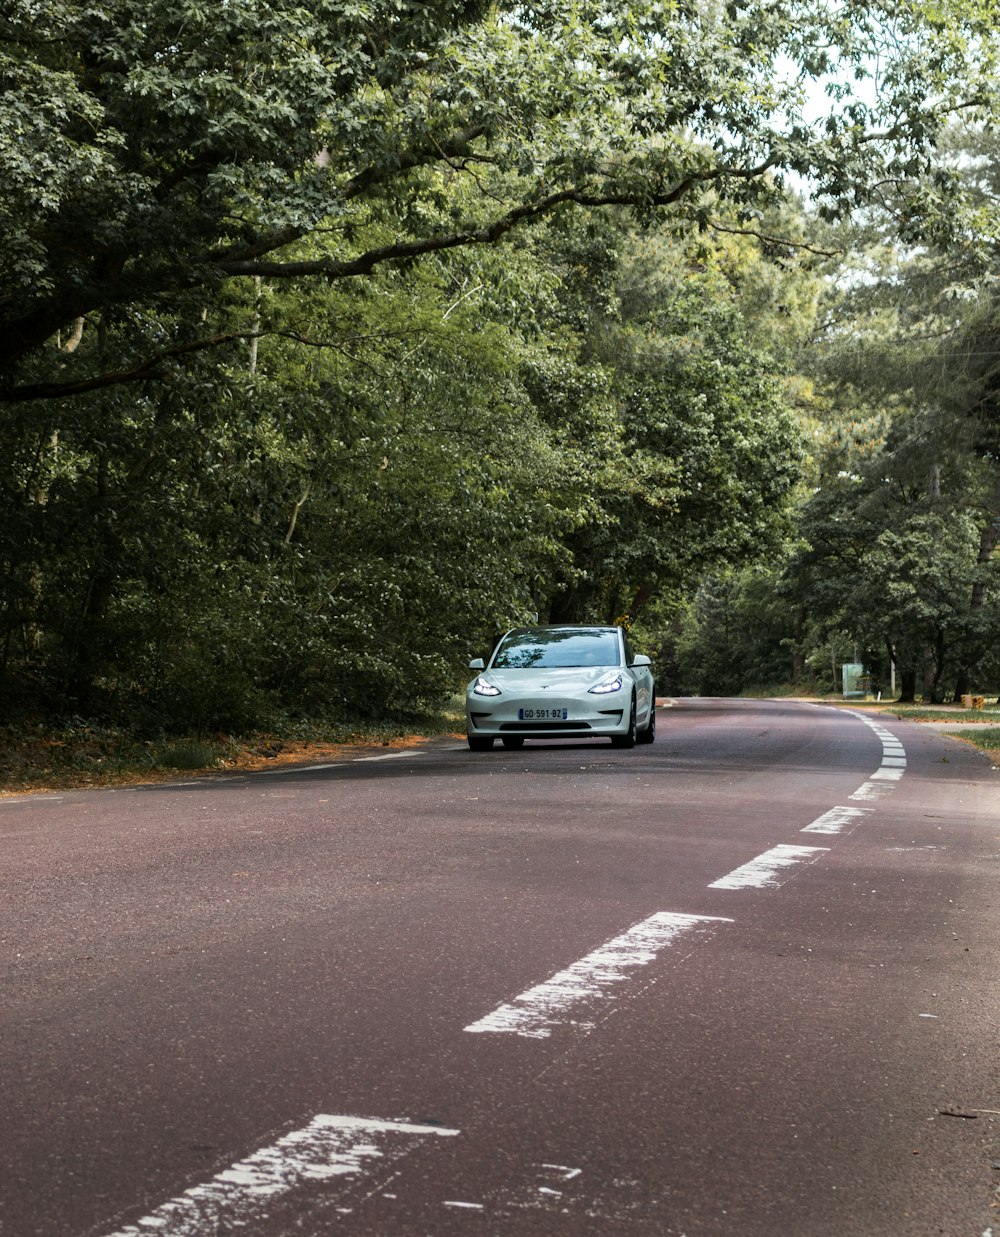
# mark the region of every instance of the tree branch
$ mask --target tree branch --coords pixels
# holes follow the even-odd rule
[[[567,204],[589,207],[641,205],[660,207],[673,205],[699,185],[727,178],[749,180],[759,178],[779,162],[774,153],[757,166],[745,168],[715,168],[691,173],[669,189],[644,195],[624,190],[588,191],[569,187],[516,207],[478,229],[423,238],[375,248],[346,261],[327,258],[286,262],[267,262],[255,256],[301,238],[307,230],[275,234],[257,244],[207,256],[216,272],[231,277],[255,276],[282,279],[319,275],[331,281],[369,275],[380,265],[473,245],[496,243],[519,224],[531,223]],[[130,369],[119,370],[72,381],[29,384],[0,388],[0,402],[62,398],[129,382],[170,380],[170,372],[159,367],[170,358],[219,346],[223,343],[253,338],[259,333],[251,330],[223,334],[173,347]],[[192,280],[190,287],[201,281]]]
[[[829,250],[822,249],[805,242],[792,240],[788,238],[775,236],[750,228],[739,228],[726,226],[715,221],[710,221],[709,226],[713,231],[734,235],[749,236],[759,240],[763,243],[776,246],[801,250],[823,257],[831,258],[840,256],[845,252],[843,249]]]
[[[0,402],[12,402],[39,399],[50,399],[76,395],[125,383],[151,380],[169,381],[171,377],[169,370],[158,368],[171,358],[217,347],[225,343],[253,338],[259,333],[252,331],[219,334],[205,339],[187,342],[166,350],[130,369],[110,371],[89,378],[59,382],[39,383],[0,388]]]
[[[357,173],[347,181],[340,195],[343,201],[352,201],[371,189],[387,182],[397,176],[442,159],[452,165],[454,159],[471,157],[470,144],[486,132],[482,127],[471,127],[454,135],[446,141],[429,143],[425,146],[402,153],[393,168],[385,169],[372,166]],[[228,270],[230,264],[255,260],[295,242],[312,233],[316,229],[306,226],[284,229],[267,234],[248,244],[211,250],[206,256],[206,261]],[[322,168],[324,151],[317,154],[317,162]]]
[[[379,265],[390,261],[403,260],[476,244],[493,244],[519,224],[532,222],[566,204],[594,207],[612,205],[627,206],[637,203],[638,195],[622,191],[590,192],[578,189],[564,189],[514,208],[491,223],[477,229],[398,243],[373,249],[346,261],[324,258],[287,262],[269,262],[232,258],[218,262],[219,270],[230,276],[260,275],[280,279],[320,275],[332,280],[368,275]],[[763,175],[778,162],[777,156],[771,156],[754,168],[722,169],[692,173],[669,190],[649,195],[642,203],[657,207],[673,205],[699,184],[730,177],[752,180]]]

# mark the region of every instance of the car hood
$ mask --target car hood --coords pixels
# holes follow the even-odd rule
[[[566,692],[578,690],[588,690],[608,674],[622,669],[612,666],[582,667],[487,670],[483,675],[503,691],[518,692],[533,692],[547,689]]]

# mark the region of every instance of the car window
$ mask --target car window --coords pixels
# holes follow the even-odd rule
[[[522,629],[508,633],[497,650],[491,667],[497,669],[552,668],[618,666],[620,662],[618,634],[614,629],[563,628]]]

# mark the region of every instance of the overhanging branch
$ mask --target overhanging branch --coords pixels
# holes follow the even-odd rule
[[[551,193],[533,202],[519,205],[492,222],[477,229],[401,242],[369,250],[347,261],[323,258],[286,262],[271,262],[248,258],[222,259],[217,268],[229,276],[260,276],[279,279],[320,276],[333,280],[369,275],[378,266],[391,261],[402,261],[452,249],[481,244],[494,244],[518,225],[536,220],[567,204],[590,207],[636,205],[641,195],[624,191],[589,192],[578,189],[566,189]],[[662,207],[672,205],[685,196],[698,184],[726,178],[755,179],[763,175],[779,161],[773,155],[758,166],[744,169],[718,169],[692,173],[668,190],[642,197],[643,206]]]
[[[145,381],[170,381],[170,370],[161,367],[172,358],[215,348],[229,342],[254,338],[259,334],[249,330],[244,332],[230,332],[184,343],[163,351],[132,368],[105,372],[85,379],[19,385],[0,390],[0,402],[12,402],[73,396],[121,384]]]
[[[786,237],[780,237],[765,233],[756,229],[727,226],[713,220],[708,225],[713,231],[726,234],[752,237],[767,245],[778,247],[804,251],[821,257],[830,258],[838,257],[843,255],[844,249],[826,250],[803,241],[796,241]]]
[[[645,194],[623,190],[588,191],[576,188],[563,189],[515,207],[480,228],[396,243],[372,249],[349,260],[323,258],[284,262],[262,260],[258,253],[273,252],[277,240],[274,236],[260,246],[209,255],[209,265],[219,274],[231,277],[257,276],[278,279],[320,276],[332,281],[370,275],[378,266],[468,246],[494,244],[519,225],[531,223],[567,204],[589,207],[642,205],[654,208],[673,205],[699,185],[726,179],[757,180],[779,162],[774,154],[755,167],[742,168],[716,168],[692,172],[669,189]],[[163,366],[172,358],[217,347],[230,341],[252,339],[258,332],[252,330],[222,334],[170,348],[134,367],[68,381],[25,384],[0,388],[0,403],[67,397],[126,383],[170,380],[170,369]],[[300,233],[282,235],[280,243],[290,243],[302,237]]]

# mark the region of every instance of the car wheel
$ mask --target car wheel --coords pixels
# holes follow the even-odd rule
[[[655,699],[651,706],[648,725],[641,731],[637,735],[637,743],[649,744],[654,742],[656,725]]]
[[[468,746],[473,751],[491,751],[495,740],[491,737],[474,736],[468,735]]]
[[[621,748],[631,748],[635,745],[637,737],[636,726],[636,699],[633,695],[631,703],[629,726],[628,730],[624,734],[613,736],[611,741],[613,746]]]
[[[507,749],[521,749],[525,741],[523,736],[505,736],[501,738],[503,746]]]

